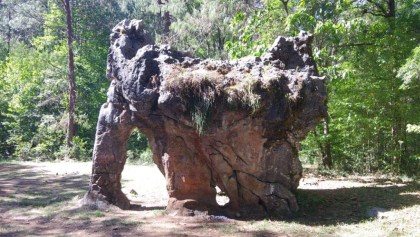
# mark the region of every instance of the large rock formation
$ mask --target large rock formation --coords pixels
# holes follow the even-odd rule
[[[163,46],[155,45],[144,29],[141,20],[123,20],[112,31],[107,70],[107,76],[111,83],[108,93],[108,99],[100,111],[93,157],[93,170],[87,199],[112,203],[124,209],[129,208],[130,202],[121,191],[121,175],[126,159],[126,143],[133,129],[137,128],[148,137],[155,163],[166,178],[169,197],[167,212],[180,215],[192,215],[197,212],[231,215],[268,215],[283,216],[299,209],[294,195],[301,177],[302,169],[298,157],[299,143],[326,113],[326,89],[322,78],[318,77],[316,65],[311,55],[311,35],[302,32],[298,37],[279,37],[263,57],[250,57],[232,61],[201,60]],[[220,207],[216,202],[216,185],[231,199],[227,205]]]

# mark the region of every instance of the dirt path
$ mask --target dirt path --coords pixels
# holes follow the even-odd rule
[[[127,165],[123,173],[123,188],[134,205],[132,210],[123,211],[111,206],[105,210],[93,210],[80,206],[80,200],[87,190],[91,167],[91,163],[0,163],[0,236],[420,236],[418,228],[420,224],[420,187],[418,183],[386,179],[382,177],[352,177],[329,179],[318,177],[306,177],[302,180],[298,194],[298,199],[301,210],[291,220],[233,220],[218,216],[185,218],[168,216],[163,213],[168,198],[165,189],[165,180],[156,167],[146,166]],[[369,210],[377,211],[378,218],[369,218],[367,214]],[[224,202],[226,197],[219,197]]]

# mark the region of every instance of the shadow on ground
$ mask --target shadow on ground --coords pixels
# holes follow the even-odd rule
[[[13,209],[32,207],[46,207],[58,203],[70,200],[79,195],[83,195],[86,191],[88,187],[89,177],[85,175],[68,174],[62,175],[47,175],[41,170],[38,171],[33,169],[34,167],[28,165],[14,164],[4,164],[0,164],[0,199],[2,200],[0,204],[0,213],[4,213]]]
[[[350,224],[362,222],[371,218],[367,214],[368,210],[375,207],[379,207],[388,210],[397,210],[420,204],[420,197],[418,194],[420,187],[419,183],[415,182],[400,184],[393,184],[388,186],[374,187],[359,187],[331,189],[299,189],[297,196],[300,209],[298,213],[291,219],[291,221],[313,226],[316,225],[335,225],[341,223]]]
[[[136,211],[152,211],[161,210],[161,211],[165,210],[166,207],[164,206],[143,206],[140,204],[134,204],[132,203],[129,210]]]
[[[0,163],[0,236],[20,236],[37,235],[60,236],[68,236],[89,234],[103,236],[125,236],[131,233],[141,234],[137,228],[142,222],[125,220],[123,216],[119,216],[113,217],[115,212],[106,210],[97,210],[93,208],[79,205],[79,201],[87,191],[90,177],[87,175],[75,173],[64,173],[58,169],[56,174],[38,167],[26,164]],[[152,207],[146,207],[134,203],[129,210],[134,211],[157,211],[162,213],[165,208],[160,206]]]

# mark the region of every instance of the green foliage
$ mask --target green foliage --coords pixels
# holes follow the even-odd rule
[[[399,88],[404,90],[411,89],[419,89],[420,81],[420,46],[417,46],[417,47],[413,49],[412,54],[406,61],[406,62],[399,70],[397,76],[398,78],[402,79],[403,83]]]
[[[264,2],[260,7],[237,12],[231,24],[235,37],[224,45],[232,57],[237,58],[252,54],[261,55],[260,49],[266,47],[279,34],[295,35],[302,30],[312,32],[315,36],[313,47],[314,56],[321,74],[327,76],[329,97],[329,133],[325,134],[322,127],[317,128],[317,137],[312,132],[302,144],[301,154],[308,163],[321,162],[321,150],[322,144],[330,143],[335,168],[352,172],[373,172],[378,171],[399,173],[404,172],[413,174],[418,173],[419,163],[418,135],[415,128],[419,121],[418,64],[418,33],[419,20],[418,1],[398,2],[395,9],[395,18],[390,11],[384,12],[375,4],[370,1],[319,1],[307,0],[282,2],[273,0]],[[383,4],[384,9],[390,6]]]
[[[226,41],[225,48],[229,53],[232,58],[239,58],[250,55],[261,56],[265,51],[268,47],[268,43],[266,39],[266,38],[271,37],[263,32],[269,32],[270,35],[275,32],[267,31],[268,25],[274,23],[269,19],[273,19],[273,17],[281,17],[273,11],[270,11],[272,5],[268,4],[266,8],[260,9],[256,9],[254,13],[247,17],[245,12],[239,11],[234,17],[231,25],[234,30],[235,37],[230,41]],[[271,42],[273,38],[267,40]]]
[[[311,132],[305,140],[301,142],[301,145],[299,154],[300,160],[301,160],[303,164],[308,164],[312,165],[321,163],[320,156],[321,158],[321,156],[317,141],[317,138],[315,137],[313,132]],[[314,129],[319,129],[318,127]]]
[[[3,92],[7,104],[5,112],[4,124],[7,128],[9,132],[8,144],[15,146],[18,156],[27,155],[28,149],[40,146],[34,151],[39,152],[52,149],[52,145],[59,136],[61,131],[53,131],[54,123],[58,123],[63,113],[59,111],[64,107],[59,98],[64,94],[64,87],[59,85],[64,81],[63,72],[53,64],[64,62],[65,58],[65,47],[56,46],[56,51],[47,51],[44,47],[42,50],[34,43],[35,48],[30,48],[24,45],[20,45],[11,53],[4,64],[1,78],[4,83]]]
[[[84,160],[91,156],[96,125],[97,113],[91,113],[99,110],[101,104],[105,101],[107,82],[104,78],[109,32],[113,25],[120,20],[122,13],[113,7],[114,1],[103,3],[99,3],[95,1],[77,1],[77,5],[73,5],[73,14],[76,19],[74,28],[75,48],[77,100],[76,119],[77,126],[75,145],[68,149],[63,146],[67,114],[68,99],[67,88],[67,51],[64,13],[62,4],[57,1],[48,1],[46,10],[39,13],[38,18],[42,19],[43,27],[39,27],[39,36],[26,38],[24,42],[15,43],[8,56],[0,65],[1,90],[5,96],[0,104],[3,111],[1,115],[2,120],[1,139],[6,142],[0,148],[2,154],[22,159],[54,159],[66,157]],[[103,24],[104,19],[107,23]]]
[[[142,164],[152,164],[152,159],[153,155],[149,147],[148,146],[148,141],[145,135],[141,133],[136,129],[137,130],[134,130],[130,137],[128,141],[127,148],[127,158],[129,162],[132,162]]]
[[[6,55],[0,54],[0,60],[2,60],[2,56],[6,56],[9,50],[11,50],[14,45],[19,42],[29,43],[33,38],[42,34],[43,23],[43,14],[45,14],[45,5],[47,1],[43,0],[2,0],[0,3],[0,41],[5,41]]]
[[[420,132],[420,125],[408,124],[407,125],[407,132],[410,133],[415,133],[419,134]]]
[[[63,149],[67,114],[67,53],[64,10],[61,2],[56,0],[6,1],[0,2],[0,123],[0,156],[24,159],[59,159],[66,157],[83,160],[91,156],[99,106],[106,101],[106,91],[109,82],[105,78],[106,60],[110,29],[123,18],[140,18],[159,42],[166,42],[181,50],[188,51],[200,57],[237,58],[249,55],[261,55],[278,35],[296,35],[301,29],[315,34],[313,50],[320,74],[327,77],[329,100],[329,132],[321,125],[302,143],[301,156],[304,161],[312,164],[322,162],[322,147],[330,143],[334,168],[347,172],[385,172],[417,174],[420,167],[419,124],[420,105],[419,80],[420,70],[419,25],[420,13],[418,0],[396,1],[394,13],[385,2],[393,1],[354,1],[350,0],[330,1],[298,0],[290,1],[272,0],[256,1],[222,0],[164,1],[160,6],[155,0],[139,1],[130,0],[92,1],[72,1],[76,74],[76,135],[74,148]],[[231,93],[239,101],[231,101],[233,107],[250,109],[255,112],[259,107],[259,98],[248,83],[222,92],[215,90],[202,91],[212,86],[201,86],[209,80],[193,77],[199,81],[181,80],[186,85],[193,83],[197,91],[183,91],[191,101],[190,112],[198,131],[202,134],[210,121],[215,93]],[[128,143],[128,158],[134,160],[146,160],[150,155],[145,137],[136,131]],[[169,35],[163,35],[163,14],[169,10],[171,22]]]
[[[90,150],[91,148],[87,146],[89,144],[81,138],[77,136],[76,135],[73,139],[73,143],[72,147],[70,147],[63,145],[61,146],[59,151],[55,153],[56,157],[56,158],[61,159],[59,158],[72,159],[83,161],[86,161],[90,159]]]
[[[225,19],[225,15],[229,9],[227,5],[218,0],[202,0],[200,1],[179,1],[178,5],[176,1],[172,1],[177,5],[177,8],[171,8],[171,14],[174,14],[178,20],[171,25],[171,34],[169,37],[169,43],[176,47],[190,52],[199,57],[205,58],[212,57],[226,58],[223,48],[226,38],[229,37],[228,25]],[[180,11],[173,10],[178,8],[183,10]]]

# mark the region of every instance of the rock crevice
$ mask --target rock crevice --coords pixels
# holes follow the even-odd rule
[[[121,175],[126,159],[126,143],[133,129],[137,128],[148,137],[154,161],[166,179],[169,196],[167,212],[179,215],[193,215],[198,212],[236,216],[257,215],[285,216],[299,209],[294,195],[301,177],[302,169],[298,156],[299,143],[326,113],[326,91],[323,79],[319,77],[316,66],[311,54],[312,35],[302,33],[295,37],[278,37],[265,55],[261,57],[249,57],[232,61],[202,60],[164,46],[155,45],[139,20],[123,20],[112,30],[106,75],[111,82],[107,100],[100,110],[93,156],[93,166],[90,188],[86,198],[95,201],[102,200],[126,209],[131,205],[121,190]],[[216,185],[228,195],[230,202],[221,208],[216,201]]]

